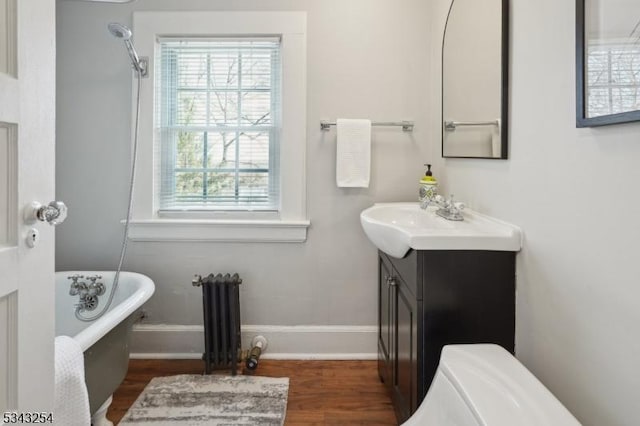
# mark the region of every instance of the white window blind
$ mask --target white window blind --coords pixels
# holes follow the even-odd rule
[[[228,38],[159,38],[156,84],[156,136],[160,141],[160,210],[260,210],[273,211],[279,209],[279,170],[278,159],[281,107],[280,72],[280,39],[274,37]]]

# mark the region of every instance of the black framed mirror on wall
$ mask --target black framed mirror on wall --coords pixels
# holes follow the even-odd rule
[[[443,38],[442,55],[442,156],[446,158],[467,158],[508,159],[508,80],[509,62],[508,58],[509,46],[509,0],[452,0],[448,15]]]
[[[640,0],[576,0],[576,123],[577,127],[590,127],[640,121]]]

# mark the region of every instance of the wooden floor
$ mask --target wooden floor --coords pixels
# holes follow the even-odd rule
[[[261,360],[255,375],[274,377],[290,377],[290,383],[288,404],[285,425],[397,425],[391,401],[386,389],[378,378],[376,361],[287,361]],[[131,360],[127,377],[114,395],[114,399],[108,413],[108,418],[117,424],[150,380],[155,377],[182,374],[201,374],[203,370],[203,362],[198,360]]]

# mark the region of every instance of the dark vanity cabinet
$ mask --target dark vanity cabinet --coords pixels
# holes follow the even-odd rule
[[[515,328],[515,253],[503,251],[430,251],[412,251],[400,260],[379,251],[379,309],[378,368],[380,377],[391,393],[398,421],[402,423],[413,414],[425,396],[437,368],[442,347],[448,344],[481,343],[496,343],[513,353]]]

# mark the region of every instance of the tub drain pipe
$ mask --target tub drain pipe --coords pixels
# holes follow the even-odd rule
[[[246,363],[246,368],[251,371],[255,370],[258,366],[259,359],[261,355],[262,351],[266,350],[267,345],[267,341],[265,337],[258,335],[260,336],[256,336],[252,339],[251,346],[252,347],[247,358]]]

